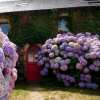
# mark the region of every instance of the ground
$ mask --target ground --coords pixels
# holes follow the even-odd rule
[[[98,90],[85,89],[81,89],[76,87],[66,87],[61,84],[60,84],[56,82],[50,82],[53,80],[48,80],[50,81],[45,81],[41,83],[36,83],[38,84],[34,83],[32,84],[24,82],[25,83],[17,83],[16,86],[15,90],[13,92],[10,97],[10,100],[100,100],[100,92],[99,88]]]

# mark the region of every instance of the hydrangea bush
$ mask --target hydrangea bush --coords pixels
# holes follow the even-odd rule
[[[14,88],[15,82],[17,78],[17,71],[15,67],[16,65],[16,63],[18,59],[18,55],[16,51],[16,45],[11,42],[6,35],[1,32],[0,33],[0,100],[2,99],[4,100],[8,99],[4,96],[6,95],[7,97],[12,90]]]
[[[94,78],[95,78],[94,73],[100,72],[100,40],[98,35],[92,35],[92,34],[88,32],[84,33],[73,34],[69,32],[67,33],[62,33],[57,34],[57,36],[51,39],[49,39],[46,41],[44,45],[42,45],[41,50],[35,55],[36,61],[37,63],[43,67],[42,71],[41,72],[42,75],[48,75],[50,69],[55,76],[56,76],[59,81],[63,81],[64,85],[67,86],[78,86],[82,88],[88,88],[95,89],[99,87],[99,84],[96,83]]]

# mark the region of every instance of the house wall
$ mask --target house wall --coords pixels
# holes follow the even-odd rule
[[[72,22],[72,31],[77,32],[86,32],[86,31],[94,33],[99,33],[100,31],[100,8],[98,7],[96,8],[79,8],[81,9],[78,8],[71,10]]]
[[[86,8],[77,8],[63,9],[58,10],[59,14],[62,13],[68,13],[69,21],[68,19],[69,23],[69,26],[71,31],[76,33],[79,32],[84,32],[88,31],[89,32],[96,33],[100,32],[100,7],[86,7],[88,8],[84,7]]]
[[[56,18],[57,20],[56,16],[57,17],[55,12],[53,11],[36,11],[32,12],[27,12],[15,13],[13,16],[13,23],[11,33],[10,31],[9,36],[11,39],[13,41],[19,45],[24,44],[27,42],[28,43],[37,43],[44,42],[47,38],[52,37],[53,37],[56,32],[57,32],[57,28],[56,25],[57,27]],[[17,33],[17,38],[16,36]]]
[[[29,43],[42,43],[47,39],[56,35],[58,30],[58,22],[59,16],[63,13],[65,13],[67,16],[69,25],[68,26],[71,32],[76,32],[74,33],[80,32],[84,32],[86,31],[99,33],[100,31],[100,7],[95,7],[91,8],[90,7],[86,8],[79,8],[61,9],[41,11],[24,12],[20,12],[5,14],[0,14],[0,19],[2,18],[6,18],[10,20],[11,28],[11,32],[9,34],[9,38],[14,42],[19,45],[25,44],[26,42]]]
[[[77,33],[78,32],[83,32],[87,31],[94,32],[100,32],[100,8],[78,8],[74,9],[60,9],[56,10],[42,11],[22,12],[12,13],[6,14],[2,14],[1,13],[0,18],[6,18],[10,20],[11,28],[11,30],[9,34],[8,35],[11,40],[19,46],[19,50],[18,50],[20,55],[19,60],[17,64],[17,65],[19,80],[21,80],[25,78],[25,64],[24,66],[25,60],[23,59],[24,53],[20,50],[24,50],[21,48],[26,45],[24,44],[31,43],[42,43],[47,39],[51,37],[53,37],[57,34],[58,28],[58,20],[61,14],[66,14],[68,20],[70,31]]]

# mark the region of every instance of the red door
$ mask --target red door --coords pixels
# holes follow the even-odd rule
[[[34,46],[30,47],[29,47],[27,51],[27,60],[26,73],[26,77],[28,81],[39,81],[41,79],[40,70],[41,70],[40,66],[37,65],[34,61],[34,55],[38,52],[39,48],[40,47]]]

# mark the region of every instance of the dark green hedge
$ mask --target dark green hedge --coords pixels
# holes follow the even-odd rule
[[[28,14],[28,16],[31,16],[31,20],[30,20],[25,24],[20,23],[20,16],[17,15],[13,16],[13,23],[11,32],[9,34],[9,38],[15,43],[19,45],[21,45],[27,43],[39,43],[43,42],[50,37],[52,37],[54,35],[56,28],[55,29],[56,23],[55,18],[54,14],[55,15],[53,11],[44,11],[42,12],[34,12],[30,14]],[[27,15],[27,13],[25,14]]]
[[[12,41],[18,45],[22,45],[26,43],[41,43],[45,41],[47,39],[55,35],[54,33],[56,33],[57,29],[57,12],[54,11],[56,10],[50,10],[46,11],[35,11],[30,13],[30,14],[26,12],[27,13],[23,13],[29,16],[31,16],[31,20],[26,24],[21,24],[20,21],[20,17],[19,15],[23,14],[21,13],[18,15],[13,15],[13,20],[11,32],[9,33],[9,37]],[[100,31],[100,8],[99,7],[95,8],[86,8],[78,9],[79,17],[77,16],[76,19],[73,20],[73,17],[77,15],[73,15],[76,11],[75,9],[68,10],[68,9],[65,11],[69,13],[69,20],[70,18],[69,23],[70,23],[69,27],[71,28],[71,31],[76,32],[84,32],[89,31],[87,32],[98,33],[99,35]],[[79,18],[83,17],[82,18],[82,19]]]
[[[76,25],[75,29],[73,29],[75,33],[76,32],[87,32],[88,30],[88,32],[100,34],[100,7],[93,7],[89,8],[83,8],[78,10],[79,15],[78,13],[77,18],[75,22],[77,23],[74,24],[73,22],[74,26]]]

